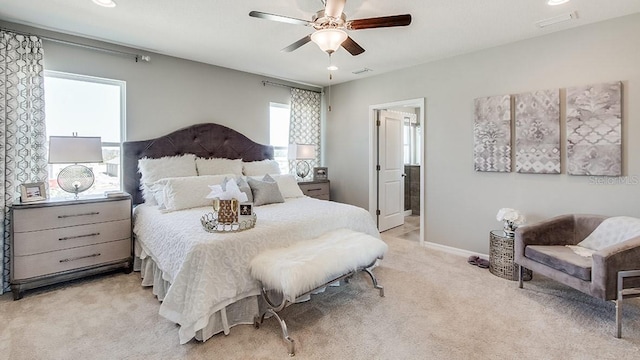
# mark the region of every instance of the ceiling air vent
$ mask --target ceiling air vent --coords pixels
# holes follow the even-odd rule
[[[578,18],[578,15],[576,11],[569,13],[554,17],[542,20],[539,21],[535,23],[539,28],[544,28],[553,25],[573,20]]]
[[[354,74],[358,75],[369,72],[374,71],[371,69],[367,68],[363,68],[352,72]]]

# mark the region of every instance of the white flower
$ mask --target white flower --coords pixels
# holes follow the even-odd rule
[[[498,212],[496,218],[500,222],[507,221],[514,224],[523,224],[525,221],[525,217],[517,210],[510,208],[501,208]]]

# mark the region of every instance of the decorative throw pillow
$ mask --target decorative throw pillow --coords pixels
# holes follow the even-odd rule
[[[280,175],[272,175],[273,179],[277,182],[279,189],[281,193],[284,198],[290,198],[303,197],[304,195],[298,184],[294,175],[290,174],[282,174]]]
[[[197,157],[195,160],[197,171],[199,176],[206,175],[220,175],[225,174],[242,175],[243,165],[241,159],[210,158],[203,158]]]
[[[577,245],[580,246],[597,251],[610,246],[617,244],[635,237],[640,236],[640,219],[638,218],[622,216],[606,218],[593,232]]]
[[[280,168],[278,162],[274,160],[267,160],[248,162],[243,162],[243,172],[245,176],[261,176],[267,174],[280,174]]]
[[[209,185],[220,185],[230,175],[212,175],[208,176],[177,177],[161,179],[155,182],[150,188],[155,195],[160,209],[166,212],[211,205],[212,201],[205,198],[209,193]]]
[[[149,192],[148,187],[156,181],[164,178],[197,176],[195,161],[195,155],[191,154],[186,154],[180,156],[164,157],[156,159],[146,158],[138,160],[138,169],[141,175],[140,183],[143,197],[148,204],[152,205],[156,205],[154,197]]]
[[[284,199],[281,194],[279,189],[278,184],[272,177],[267,174],[262,180],[258,180],[250,177],[246,179],[253,193],[253,201],[255,206],[258,206],[276,203],[283,203]]]

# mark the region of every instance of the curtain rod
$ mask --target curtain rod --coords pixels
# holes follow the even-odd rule
[[[138,62],[149,62],[151,56],[132,53],[116,50],[104,48],[96,46],[83,44],[69,41],[46,36],[39,35],[31,33],[19,31],[12,29],[0,26],[0,30],[11,32],[22,35],[29,36],[34,36],[38,37],[43,40],[59,43],[65,45],[73,46],[87,49],[102,52],[131,58]]]
[[[291,89],[296,89],[309,91],[322,94],[322,91],[313,90],[305,89],[288,85],[264,80],[262,82],[263,86],[270,85],[270,86],[274,86],[283,87]]]

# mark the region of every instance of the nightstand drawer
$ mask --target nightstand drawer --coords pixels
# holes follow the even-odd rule
[[[125,239],[129,239],[131,235],[131,223],[130,219],[95,224],[92,224],[30,232],[20,232],[14,233],[14,254],[17,256],[23,256],[89,245],[111,241]]]
[[[125,259],[131,256],[131,243],[130,239],[125,239],[117,241],[80,247],[28,256],[15,256],[14,259],[12,278],[16,280],[26,279],[85,267]]]
[[[106,201],[93,203],[81,204],[20,209],[14,209],[13,216],[13,232],[19,232],[36,231],[41,230],[103,222],[126,219],[130,219],[131,204],[129,199],[118,201]]]
[[[329,201],[329,197],[330,189],[328,181],[327,183],[320,183],[300,184],[300,187],[304,195],[316,198],[323,198]]]

